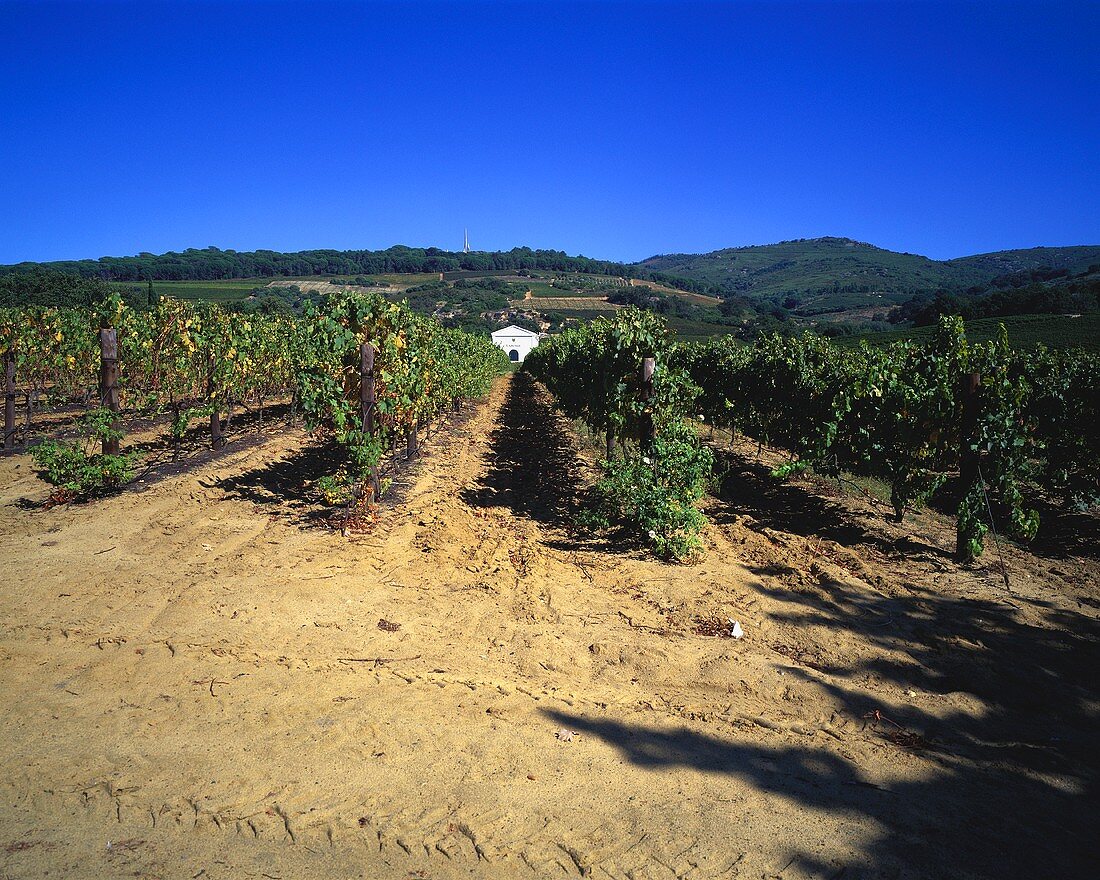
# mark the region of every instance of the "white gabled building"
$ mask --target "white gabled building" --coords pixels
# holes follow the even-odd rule
[[[503,350],[512,362],[522,362],[528,353],[539,344],[539,334],[515,325],[511,325],[491,333],[491,337],[494,344]]]

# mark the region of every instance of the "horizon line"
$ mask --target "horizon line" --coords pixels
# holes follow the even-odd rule
[[[580,253],[572,254],[560,248],[532,247],[528,245],[514,245],[509,249],[481,250],[471,249],[468,254],[508,253],[513,250],[551,251],[571,257],[629,266],[641,265],[649,260],[673,256],[703,256],[728,251],[770,247],[786,244],[827,240],[845,241],[900,255],[920,257],[935,262],[946,262],[980,256],[986,256],[1014,251],[1100,247],[1100,243],[1056,244],[1043,244],[976,252],[942,259],[911,251],[895,250],[848,236],[823,235],[785,239],[771,242],[727,246],[705,251],[671,251],[655,253],[643,258],[631,261],[590,256]],[[71,257],[41,260],[26,259],[8,263],[1,263],[0,267],[7,268],[28,264],[47,265],[54,263],[93,262],[139,258],[146,255],[156,257],[198,251],[216,250],[225,253],[269,253],[289,254],[328,251],[337,253],[356,252],[382,252],[396,248],[427,251],[433,250],[463,257],[468,253],[461,250],[450,250],[434,245],[414,245],[395,243],[383,248],[355,247],[342,248],[328,247],[309,247],[292,250],[279,250],[268,247],[245,249],[208,245],[201,247],[190,246],[179,250],[171,249],[158,253],[147,251],[121,255],[104,255],[97,257]]]

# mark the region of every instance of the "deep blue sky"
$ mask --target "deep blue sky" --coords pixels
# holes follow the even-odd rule
[[[382,248],[395,243],[460,249],[465,225],[475,249],[505,249],[522,244],[621,260],[822,235],[839,235],[940,258],[1013,247],[1100,242],[1100,5],[758,3],[642,5],[625,3],[332,5],[279,3],[7,4],[0,0],[0,262],[120,255],[214,245],[237,249]]]

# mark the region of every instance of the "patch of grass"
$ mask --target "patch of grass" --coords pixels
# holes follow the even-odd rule
[[[154,282],[154,292],[160,296],[167,296],[187,300],[200,300],[225,303],[244,300],[255,287],[262,286],[267,282],[253,281],[246,285],[230,282]]]
[[[239,302],[247,299],[252,290],[265,287],[273,281],[283,284],[330,281],[334,279],[352,281],[358,276],[374,281],[383,281],[397,291],[422,283],[438,280],[438,274],[409,274],[404,275],[347,276],[298,276],[290,277],[188,281],[157,280],[153,282],[154,291],[157,295],[186,300],[225,303]],[[127,290],[145,286],[146,282],[112,282],[113,287]]]
[[[977,319],[965,322],[967,337],[972,342],[988,341],[996,336],[1000,324],[1005,324],[1010,345],[1015,348],[1024,349],[1043,344],[1052,349],[1079,348],[1092,352],[1100,352],[1100,312],[1073,317],[1060,315],[1024,315]],[[849,337],[838,337],[835,341],[838,346],[855,347],[862,338],[875,347],[904,339],[922,340],[932,338],[935,327],[920,327],[873,333]]]
[[[588,297],[601,297],[606,295],[606,291],[590,287],[571,287],[567,289],[552,286],[548,281],[532,279],[524,279],[522,283],[531,291],[534,298]]]

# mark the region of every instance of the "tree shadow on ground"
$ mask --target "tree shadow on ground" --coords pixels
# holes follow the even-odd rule
[[[290,403],[268,404],[262,411],[258,408],[237,408],[231,418],[222,416],[223,435],[229,445],[250,441],[257,437],[264,439],[287,426],[291,410]],[[171,416],[167,413],[133,420],[126,428],[130,434],[160,429],[164,431],[151,439],[128,444],[124,441],[124,451],[133,451],[145,454],[174,451],[174,441],[170,433]],[[210,450],[210,435],[209,418],[205,416],[194,416],[180,441],[180,454],[189,458]]]
[[[582,540],[572,533],[574,515],[581,506],[584,480],[582,461],[578,457],[574,441],[532,378],[521,371],[512,378],[485,456],[486,469],[476,485],[462,490],[459,495],[465,503],[478,508],[504,508],[515,514],[571,534],[567,540],[556,536],[548,543],[560,549],[621,549],[622,543]]]
[[[916,552],[933,557],[950,558],[951,554],[948,550],[905,537],[894,541],[870,531],[858,522],[848,508],[798,485],[772,476],[770,468],[735,452],[720,450],[716,452],[715,474],[719,474],[717,496],[724,505],[711,516],[718,524],[726,524],[743,515],[750,516],[762,526],[806,537],[819,537],[848,546],[867,545],[886,552]]]
[[[940,718],[910,705],[891,708],[893,720],[917,730],[937,748],[978,760],[998,761],[1019,771],[1068,774],[1095,782],[1100,776],[1100,758],[1095,749],[1100,688],[1094,674],[1100,667],[1100,624],[1094,616],[1065,610],[1046,611],[1043,627],[1019,621],[1013,606],[1002,601],[942,595],[931,589],[913,586],[905,600],[864,591],[827,578],[820,581],[821,598],[775,586],[757,587],[782,606],[771,614],[772,621],[799,628],[811,627],[842,631],[872,648],[864,659],[814,664],[829,677],[817,684],[846,703],[859,716],[882,708],[864,693],[844,692],[842,682],[880,681],[932,695],[967,694],[981,701],[985,709],[979,714],[957,713]]]
[[[268,512],[306,527],[328,527],[334,509],[322,506],[316,494],[309,489],[309,484],[320,476],[332,471],[334,462],[343,461],[344,452],[333,439],[317,444],[306,444],[282,459],[216,481],[210,485],[222,489],[228,497],[253,503]]]
[[[886,552],[946,559],[953,559],[952,548],[939,547],[904,536],[892,541],[869,530],[857,522],[857,517],[849,507],[830,500],[814,490],[771,476],[771,468],[735,450],[716,450],[715,473],[719,475],[717,496],[725,503],[725,509],[714,517],[719,523],[728,522],[736,515],[748,515],[767,527],[808,537],[817,536],[850,546],[864,544]],[[1040,515],[1040,529],[1035,539],[1022,547],[1040,557],[1063,559],[1072,556],[1100,559],[1100,518],[1095,511],[1077,511],[1043,498],[1028,498],[1028,505],[1036,507]],[[957,505],[958,482],[954,480],[946,483],[929,502],[930,509],[952,521]],[[1001,533],[1008,520],[1007,513],[994,506],[995,523]],[[993,550],[991,534],[986,540],[988,550]],[[872,515],[885,519],[884,511]],[[1007,541],[1003,534],[998,540]]]
[[[119,491],[140,492],[166,479],[195,469],[232,453],[260,445],[275,435],[287,429],[291,408],[289,403],[274,403],[263,408],[238,409],[231,419],[223,419],[223,429],[226,445],[218,449],[210,448],[209,418],[195,416],[177,444],[170,434],[171,416],[163,413],[136,417],[124,412],[122,418],[126,433],[121,442],[121,452],[138,456],[140,460],[135,479]],[[85,435],[78,425],[78,417],[87,413],[87,408],[68,407],[74,417],[59,425],[47,424],[48,430],[41,430],[27,442],[18,447],[18,451],[28,453],[47,439],[84,443]],[[157,431],[148,439],[136,440],[132,436]]]
[[[335,472],[348,461],[346,450],[331,436],[321,431],[321,440],[312,439],[284,458],[217,481],[211,485],[224,490],[228,496],[259,505],[271,514],[306,527],[340,528],[344,520],[344,505],[326,506],[312,484],[321,477]],[[434,455],[438,446],[461,441],[462,432],[477,408],[468,402],[462,408],[432,422],[431,430],[420,433],[420,450],[409,455],[403,443],[395,443],[381,455],[376,470],[382,482],[383,494],[379,502],[380,508],[389,509],[404,503],[415,484],[422,459]]]
[[[1059,503],[1057,498],[1034,491],[1028,491],[1024,506],[1036,509],[1039,515],[1039,528],[1035,539],[1025,543],[1006,538],[1005,534],[1010,518],[1008,509],[993,497],[989,499],[994,525],[1001,541],[1018,545],[1037,556],[1056,559],[1062,559],[1072,556],[1096,559],[1100,556],[1100,511],[1075,509],[1067,504]],[[947,480],[928,501],[929,508],[953,521],[957,511],[961,481],[956,477]],[[991,534],[986,540],[987,549],[991,549]]]
[[[776,585],[757,587],[780,604],[769,616],[773,623],[804,631],[836,630],[838,644],[859,646],[832,655],[823,636],[823,652],[809,660],[795,652],[785,671],[820,693],[843,717],[867,726],[862,735],[879,738],[884,749],[911,750],[924,756],[916,775],[888,785],[890,797],[867,791],[858,769],[826,747],[746,744],[688,730],[673,732],[629,726],[617,721],[552,714],[556,721],[608,740],[638,766],[686,766],[705,772],[727,773],[805,806],[872,820],[880,831],[862,850],[862,867],[872,876],[1015,878],[1094,876],[1100,845],[1096,827],[1100,798],[1100,752],[1096,749],[1100,698],[1100,624],[1094,616],[1063,610],[1048,611],[1042,626],[1020,622],[1013,606],[994,599],[974,600],[916,587],[906,599],[870,593],[863,586],[822,578],[818,596]],[[914,694],[912,701],[877,696],[884,683]],[[913,761],[899,756],[898,765],[912,771]],[[813,856],[804,852],[800,862],[810,867]],[[949,710],[942,697],[955,695]]]
[[[869,530],[857,522],[857,515],[843,504],[832,501],[813,490],[771,476],[771,469],[742,453],[730,450],[717,450],[715,472],[720,475],[717,495],[725,504],[725,509],[714,517],[719,523],[728,522],[734,515],[748,515],[767,527],[808,537],[816,536],[847,545],[864,544],[886,552],[946,559],[953,558],[952,548],[939,547],[904,536],[892,541]],[[1027,503],[1039,509],[1040,527],[1035,539],[1022,547],[1027,551],[1044,558],[1063,559],[1072,556],[1100,559],[1100,517],[1095,512],[1074,510],[1047,500],[1031,498]],[[957,481],[950,481],[930,500],[930,508],[952,521],[957,504]],[[1007,514],[995,507],[996,524],[1001,532],[1008,518]],[[988,550],[993,551],[991,534],[986,540]],[[883,511],[872,515],[886,519]]]
[[[1100,559],[1100,515],[1094,512],[1077,511],[1042,502],[1037,505],[1040,516],[1040,527],[1035,539],[1027,545],[1028,550],[1038,555],[1050,558],[1061,559],[1071,556]]]
[[[939,877],[1094,877],[1100,849],[1096,832],[1100,794],[1100,754],[1097,749],[1100,653],[1100,624],[1095,615],[1011,594],[971,598],[909,583],[906,597],[891,596],[819,574],[816,590],[792,590],[781,579],[801,573],[775,564],[753,570],[771,578],[757,588],[781,605],[770,620],[794,631],[837,630],[837,644],[862,643],[864,650],[831,652],[825,637],[820,652],[793,652],[794,674],[826,695],[850,719],[874,719],[874,732],[896,749],[899,742],[922,749],[931,762],[927,778],[893,787],[892,808],[879,810],[875,799],[854,803],[837,794],[836,783],[845,784],[825,760],[813,791],[755,776],[750,754],[716,752],[763,789],[778,783],[791,798],[842,813],[853,809],[882,824],[883,834],[864,852],[873,877],[921,867],[920,875]],[[824,537],[849,546],[862,544],[913,559],[913,551],[931,561],[951,556],[948,551],[903,538],[894,542],[857,523],[857,514],[804,488],[772,478],[767,468],[734,453],[721,457],[726,470],[719,495],[726,505],[713,516],[720,523],[746,513],[763,526],[808,537]],[[628,738],[623,729],[602,731],[641,764],[659,760],[707,769],[715,763],[716,745],[706,742],[668,741],[651,732]],[[1048,510],[1046,533],[1032,549],[1058,556],[1095,533],[1096,517]],[[910,703],[879,700],[873,688],[884,682],[919,695]],[[1029,602],[1042,617],[1038,624],[1021,620],[1016,602]],[[805,756],[782,751],[792,777],[800,775]],[[975,706],[945,711],[938,697],[966,694],[955,706]],[[929,848],[912,848],[913,829],[925,829]]]
[[[1100,695],[1092,678],[1099,661],[1096,638],[1019,625],[1002,606],[924,595],[904,613],[892,599],[887,610],[897,626],[871,632],[850,609],[850,597],[838,595],[807,608],[803,595],[774,591],[792,610],[776,619],[793,624],[848,628],[907,659],[893,661],[877,650],[872,659],[849,664],[801,665],[787,671],[842,705],[842,715],[867,725],[861,736],[880,738],[882,749],[897,750],[901,779],[868,778],[854,761],[826,745],[795,744],[777,738],[776,744],[725,738],[689,728],[658,728],[544,709],[553,722],[605,740],[641,769],[685,768],[728,776],[807,808],[870,821],[875,833],[852,835],[860,856],[844,869],[866,877],[1076,878],[1094,876],[1096,860],[1097,771],[1095,706]],[[980,709],[945,714],[881,701],[865,686],[878,678],[937,695],[961,690],[982,700]],[[809,849],[794,859],[804,870],[836,877],[837,865],[821,863]],[[901,756],[906,748],[923,753],[919,766]]]

